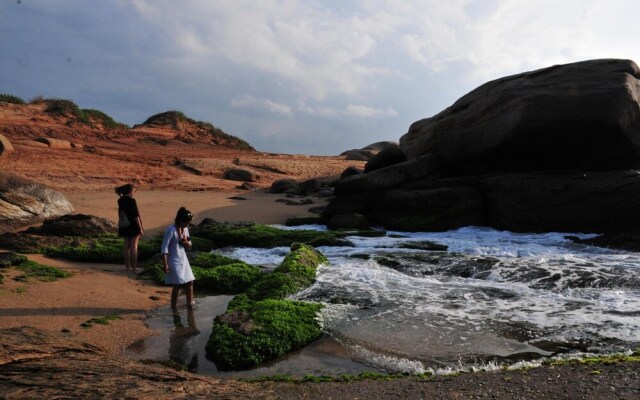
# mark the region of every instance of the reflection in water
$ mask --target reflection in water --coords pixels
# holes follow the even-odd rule
[[[279,374],[302,376],[309,374],[320,375],[330,372],[338,375],[346,373],[355,374],[366,371],[378,371],[380,370],[352,361],[352,354],[339,342],[328,336],[300,350],[256,368],[248,370],[224,372],[218,371],[214,363],[207,359],[205,347],[211,333],[214,316],[224,312],[233,296],[220,296],[198,297],[196,306],[192,312],[180,307],[174,313],[168,306],[159,308],[151,312],[147,324],[150,329],[156,330],[158,334],[147,338],[127,348],[128,355],[134,359],[163,361],[170,360],[186,367],[189,371],[203,375],[212,375],[228,377],[252,377]]]
[[[195,315],[193,310],[185,310],[187,325],[186,327],[183,323],[181,311],[175,310],[173,314],[173,322],[175,329],[169,334],[169,357],[171,361],[185,365],[189,372],[198,372],[198,358],[199,358],[196,338],[200,333],[197,328],[196,324]]]
[[[189,310],[181,306],[174,312],[169,306],[161,307],[151,312],[147,321],[147,326],[151,329],[156,330],[158,334],[147,338],[134,344],[127,349],[127,353],[134,359],[142,360],[171,361],[183,365],[191,372],[210,375],[218,373],[214,363],[206,359],[205,347],[209,337],[215,316],[224,312],[233,296],[222,295],[218,296],[201,297],[197,299],[197,303],[193,310]]]

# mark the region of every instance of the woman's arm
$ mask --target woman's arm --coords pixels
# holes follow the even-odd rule
[[[163,266],[163,270],[166,275],[169,271],[168,258],[169,249],[169,245],[172,235],[173,231],[170,227],[165,230],[161,247],[161,251]]]
[[[162,255],[163,266],[163,270],[165,274],[168,274],[169,272],[168,258],[168,254],[164,253]]]
[[[185,227],[183,230],[183,239],[182,237],[181,243],[185,249],[190,250],[191,250],[192,246],[192,242],[190,237],[188,228]]]
[[[141,220],[140,216],[139,215],[136,219],[136,221],[140,229],[140,233],[141,235],[145,232],[144,231]]]

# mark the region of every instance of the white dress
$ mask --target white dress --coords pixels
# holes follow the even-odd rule
[[[168,254],[168,259],[169,273],[165,275],[165,284],[179,285],[193,281],[195,279],[188,260],[185,249],[180,243],[178,230],[174,223],[165,229],[161,250],[161,254]],[[189,236],[188,228],[184,228],[184,232],[185,236]]]

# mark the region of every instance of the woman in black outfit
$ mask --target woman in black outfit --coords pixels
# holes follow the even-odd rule
[[[118,200],[118,213],[119,217],[118,228],[118,232],[119,236],[124,238],[124,247],[123,256],[126,269],[135,273],[137,268],[138,244],[140,237],[144,232],[140,215],[138,209],[136,201],[133,196],[136,190],[133,184],[126,184],[116,188],[115,191],[120,197]]]

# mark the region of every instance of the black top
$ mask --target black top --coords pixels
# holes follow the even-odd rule
[[[130,237],[140,235],[141,231],[140,227],[138,224],[137,219],[139,215],[137,204],[135,199],[129,196],[123,196],[118,199],[119,227],[119,236]]]

